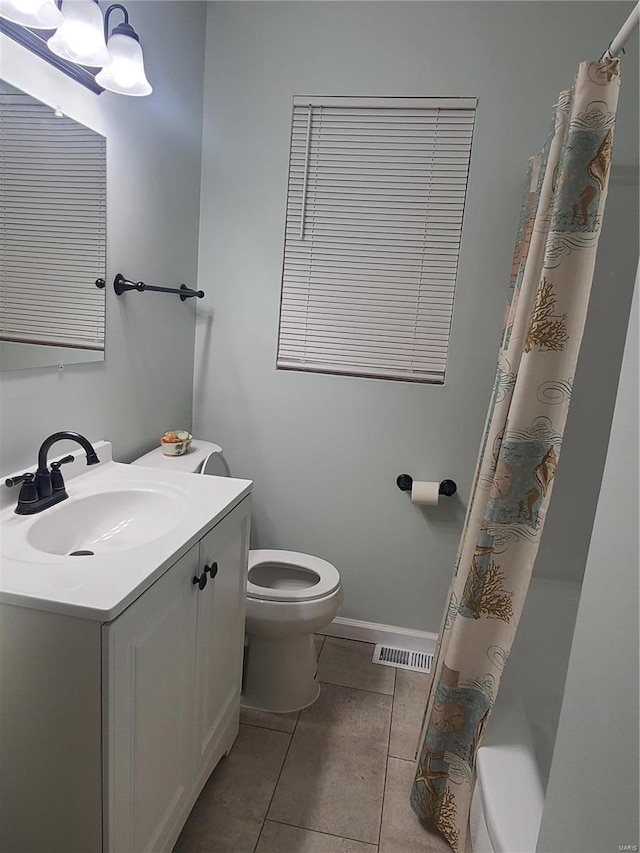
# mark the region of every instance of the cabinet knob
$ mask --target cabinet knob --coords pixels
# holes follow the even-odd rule
[[[218,563],[214,561],[210,567],[205,565],[204,569],[204,573],[208,572],[211,579],[213,580],[216,576],[218,572]]]
[[[205,570],[200,577],[194,576],[191,583],[198,585],[200,590],[204,589],[207,583],[208,578],[206,572],[206,567]]]

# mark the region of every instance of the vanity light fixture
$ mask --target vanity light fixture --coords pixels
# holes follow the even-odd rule
[[[153,91],[146,77],[142,51],[137,33],[129,23],[129,17],[126,8],[121,4],[117,3],[110,6],[105,13],[105,39],[108,35],[107,47],[112,61],[96,75],[96,82],[104,88],[116,93],[132,96],[147,96]],[[124,13],[124,21],[115,27],[109,36],[109,19],[112,12],[117,9]]]
[[[102,14],[96,0],[63,0],[61,7],[63,22],[47,42],[49,49],[58,56],[70,62],[91,67],[101,68],[112,61],[108,51],[103,32],[103,23]]]
[[[105,89],[120,94],[139,97],[151,94],[152,88],[146,76],[139,36],[130,24],[128,12],[122,4],[116,2],[107,8],[104,19],[97,0],[0,0],[0,32],[4,33],[91,90],[99,94]],[[109,18],[116,9],[123,13],[124,21],[109,32]]]
[[[0,0],[0,16],[14,23],[34,29],[54,29],[62,24],[63,17],[54,0]]]

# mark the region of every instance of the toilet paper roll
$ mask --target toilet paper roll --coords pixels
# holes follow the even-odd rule
[[[439,490],[440,486],[439,482],[414,481],[412,485],[411,494],[411,499],[412,503],[420,505],[434,506],[438,504],[439,496]]]

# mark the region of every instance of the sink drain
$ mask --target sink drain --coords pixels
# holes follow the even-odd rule
[[[91,556],[95,555],[93,551],[89,550],[76,550],[78,551],[70,552],[69,556]]]

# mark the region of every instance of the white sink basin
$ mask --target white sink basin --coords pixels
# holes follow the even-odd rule
[[[87,467],[84,451],[73,451],[74,461],[64,465],[64,475],[69,498],[34,515],[19,515],[14,512],[17,498],[16,490],[0,487],[0,602],[107,622],[115,618],[138,596],[194,545],[216,523],[251,492],[251,482],[227,477],[201,476],[170,470],[145,469],[112,461],[110,442],[93,442],[101,464]],[[195,552],[194,575],[198,560]]]
[[[38,518],[29,529],[27,536],[29,543],[39,551],[55,555],[88,556],[117,552],[137,547],[170,531],[179,523],[186,509],[185,504],[166,492],[147,489],[113,491],[89,495],[73,502],[65,502]]]

